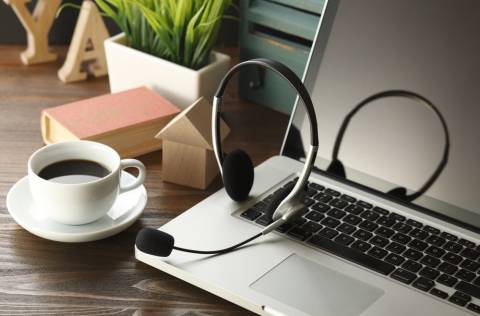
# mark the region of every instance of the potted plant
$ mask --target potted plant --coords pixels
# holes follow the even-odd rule
[[[111,17],[123,32],[106,40],[105,47],[111,93],[144,85],[152,88],[181,108],[185,108],[202,96],[211,100],[218,84],[230,67],[230,57],[226,55],[212,50],[225,9],[230,4],[230,0],[94,0],[106,16]]]

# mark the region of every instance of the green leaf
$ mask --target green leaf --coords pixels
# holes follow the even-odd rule
[[[95,0],[103,15],[112,19],[125,34],[127,44],[131,47],[173,62],[195,69],[199,69],[208,63],[211,50],[215,43],[221,22],[224,17],[225,8],[231,4],[231,0]],[[66,3],[60,8],[59,12],[66,7],[73,7],[74,5]]]

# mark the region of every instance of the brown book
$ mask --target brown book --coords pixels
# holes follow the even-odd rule
[[[42,111],[41,120],[43,141],[47,144],[71,140],[91,140],[103,143],[117,150],[122,157],[133,157],[160,149],[161,141],[155,138],[156,133],[166,125],[180,110],[160,95],[145,87],[141,87],[113,94],[109,94],[70,103],[65,105],[49,108]]]

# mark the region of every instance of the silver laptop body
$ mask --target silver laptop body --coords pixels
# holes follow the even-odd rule
[[[462,258],[452,275],[457,281],[456,285],[446,286],[433,277],[434,286],[426,290],[386,273],[382,266],[368,267],[353,260],[282,232],[274,232],[232,253],[214,256],[205,256],[174,251],[168,258],[155,257],[135,249],[136,259],[261,315],[393,315],[475,315],[474,305],[480,306],[476,285],[477,272],[462,266],[466,260],[462,254],[465,249],[472,249],[473,255],[470,261],[476,264],[475,247],[480,244],[480,209],[476,203],[476,193],[480,187],[479,148],[477,137],[480,127],[476,126],[480,111],[473,103],[480,99],[480,37],[474,35],[480,31],[480,4],[473,0],[450,1],[446,0],[329,0],[324,10],[303,80],[312,95],[319,122],[320,151],[316,165],[319,171],[311,174],[310,182],[362,202],[397,215],[398,222],[409,223],[412,229],[404,234],[410,237],[418,222],[428,234],[446,240],[437,247],[449,253],[446,243],[452,242],[461,246],[457,253]],[[259,232],[263,226],[243,216],[244,212],[299,175],[302,167],[302,139],[309,136],[305,130],[308,123],[299,106],[295,106],[281,153],[255,167],[255,180],[250,199],[244,203],[233,202],[222,189],[172,220],[160,228],[174,236],[176,245],[203,250],[218,249],[235,244]],[[428,176],[440,158],[442,137],[435,120],[428,112],[404,100],[393,100],[390,104],[373,106],[357,117],[345,139],[340,156],[347,167],[347,179],[341,179],[323,171],[328,164],[335,135],[344,114],[362,99],[373,93],[392,88],[412,90],[428,97],[442,109],[452,133],[452,152],[449,163],[438,181],[427,194],[412,203],[396,200],[383,193],[396,186],[417,188]],[[449,297],[463,293],[470,297],[463,307]],[[470,274],[455,276],[461,269],[474,273],[474,279]],[[414,273],[418,278],[427,264],[422,264],[422,269]],[[444,299],[432,288],[448,295]],[[394,265],[395,270],[402,269],[403,264]],[[431,269],[438,271],[439,264]],[[464,290],[465,284],[473,286]]]

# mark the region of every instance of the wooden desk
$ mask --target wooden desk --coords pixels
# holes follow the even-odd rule
[[[103,78],[75,84],[62,84],[55,75],[62,62],[26,67],[20,63],[18,56],[23,47],[0,46],[0,310],[0,314],[40,314],[83,315],[87,314],[108,315],[245,315],[249,312],[224,300],[135,260],[133,250],[136,231],[145,226],[158,227],[222,187],[219,180],[205,192],[162,182],[161,153],[157,152],[140,157],[148,169],[146,184],[149,200],[141,219],[126,231],[104,240],[79,244],[64,244],[41,239],[25,231],[10,218],[5,203],[6,194],[12,185],[26,174],[26,162],[31,153],[42,146],[39,117],[41,109],[101,94],[108,92],[108,79]],[[226,143],[226,149],[239,148],[247,149],[256,164],[278,152],[287,122],[287,117],[263,107],[239,101],[236,97],[235,84],[231,84],[224,109],[226,121],[233,130]],[[55,48],[62,51],[64,57],[65,49]]]

